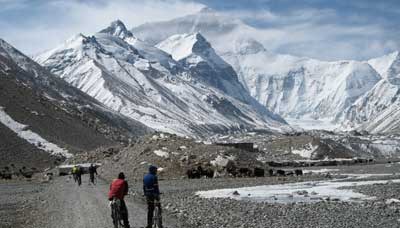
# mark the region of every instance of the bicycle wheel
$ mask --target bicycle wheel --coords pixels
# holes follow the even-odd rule
[[[114,227],[115,228],[123,227],[122,226],[121,221],[120,204],[119,206],[118,201],[113,201],[111,209],[112,209],[112,216]]]
[[[159,226],[159,217],[158,219],[159,212],[159,208],[156,206],[153,213],[154,213],[153,216],[153,228],[158,228]]]
[[[159,207],[160,206],[156,206],[154,210],[153,223],[153,227],[156,228],[162,228],[162,222],[161,211]]]

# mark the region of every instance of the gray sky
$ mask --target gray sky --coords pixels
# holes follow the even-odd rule
[[[194,1],[182,0],[86,0],[0,0],[0,37],[27,54],[34,54],[52,48],[77,33],[91,34],[105,27],[113,20],[120,19],[130,28],[146,22],[166,20],[197,12],[206,5],[225,14],[242,19],[247,23],[267,33],[273,31],[280,35],[272,46],[266,46],[272,51],[311,57],[327,60],[348,59],[366,59],[382,55],[400,49],[400,1],[394,0],[377,1],[367,0],[300,0],[296,1],[290,0],[198,0]]]

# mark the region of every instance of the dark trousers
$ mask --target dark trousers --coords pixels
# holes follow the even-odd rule
[[[125,227],[128,228],[130,226],[129,223],[128,209],[127,208],[124,200],[121,200],[121,205],[120,209],[123,221]]]
[[[154,210],[156,206],[159,208],[160,214],[161,212],[161,205],[159,201],[160,201],[160,197],[158,196],[152,195],[148,195],[150,196],[146,196],[147,204],[148,208],[147,223],[147,227],[152,227],[153,221]],[[158,202],[157,206],[155,202],[157,200]]]
[[[94,173],[90,173],[90,182],[94,184],[94,180],[95,176],[94,178]]]
[[[80,186],[82,182],[81,175],[82,174],[76,174],[77,178],[78,185]]]

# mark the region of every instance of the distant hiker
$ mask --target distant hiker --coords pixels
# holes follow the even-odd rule
[[[111,202],[114,198],[119,199],[121,203],[120,206],[120,210],[125,228],[129,228],[130,227],[128,217],[128,211],[125,203],[124,198],[128,193],[128,184],[126,180],[125,182],[125,176],[123,172],[119,173],[118,178],[114,180],[113,181],[110,186],[110,190],[108,194],[108,198]],[[115,220],[114,223],[115,225]]]
[[[143,183],[143,188],[144,194],[146,197],[146,199],[148,207],[147,226],[146,228],[152,228],[154,210],[156,206],[158,207],[161,214],[161,204],[159,203],[160,199],[160,194],[158,182],[157,171],[157,167],[153,165],[149,167],[149,173],[144,176]],[[158,201],[157,206],[156,204]]]
[[[78,167],[75,165],[72,169],[71,173],[72,173],[74,181],[77,182],[77,173]]]
[[[98,175],[97,171],[97,167],[93,164],[91,164],[89,168],[90,180],[91,183],[94,184],[95,176],[94,176],[95,174]]]
[[[82,183],[82,181],[81,177],[83,173],[83,171],[82,167],[78,166],[77,167],[76,172],[76,176],[79,187]]]

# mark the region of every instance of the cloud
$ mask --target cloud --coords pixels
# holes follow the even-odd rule
[[[162,21],[197,12],[206,5],[214,6],[222,15],[241,19],[246,23],[257,28],[247,31],[249,35],[261,41],[270,51],[311,57],[326,60],[351,59],[365,59],[378,56],[400,49],[400,23],[400,8],[397,0],[378,1],[374,2],[363,0],[352,0],[345,4],[338,0],[326,1],[304,0],[297,1],[287,0],[274,1],[268,0],[239,0],[235,1],[213,0],[94,0],[0,0],[0,38],[4,39],[28,54],[34,54],[47,49],[52,48],[77,33],[92,34],[107,26],[113,20],[120,19],[130,28],[147,22]]]
[[[400,49],[400,41],[398,38],[400,35],[399,23],[393,24],[389,18],[380,17],[367,17],[365,13],[351,14],[345,14],[335,9],[329,8],[303,8],[276,12],[264,9],[224,11],[222,15],[233,15],[239,17],[258,29],[246,31],[247,35],[253,37],[262,42],[267,49],[274,52],[304,56],[325,60],[355,59],[362,60],[383,55]]]
[[[193,2],[174,0],[148,0],[144,1],[134,0],[116,0],[110,1],[102,0],[94,1],[72,0],[55,0],[51,1],[39,0],[34,1],[18,0],[13,1],[9,0],[0,0],[4,12],[6,8],[9,15],[0,15],[0,37],[11,43],[25,53],[34,54],[53,47],[77,33],[92,34],[107,26],[112,21],[118,19],[122,20],[128,28],[147,22],[166,20],[179,16],[199,11],[204,5]]]

